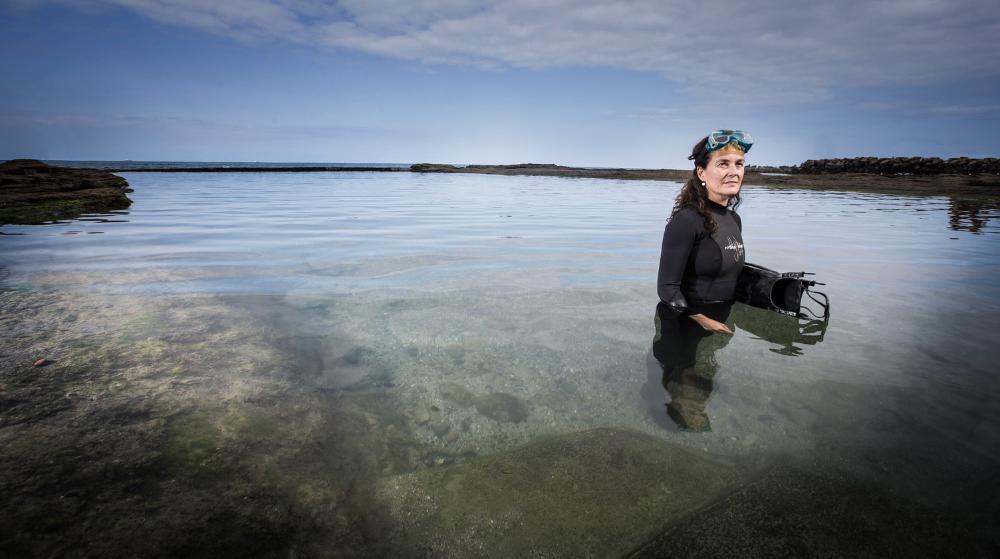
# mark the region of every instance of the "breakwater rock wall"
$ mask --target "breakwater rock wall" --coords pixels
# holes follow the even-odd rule
[[[766,167],[754,167],[750,169],[765,172],[780,172],[794,174],[865,173],[883,175],[933,175],[948,174],[961,175],[1000,174],[1000,158],[974,158],[962,157],[946,159],[935,157],[895,157],[889,158],[867,157],[841,158],[808,160],[796,166]]]
[[[569,167],[552,164],[529,163],[509,165],[475,165],[459,166],[444,164],[420,163],[410,166],[410,172],[427,173],[458,173],[568,177],[634,180],[660,180],[685,181],[692,171],[661,169],[594,168]]]
[[[447,164],[425,163],[419,163],[410,166],[410,172],[465,173],[496,174],[542,174],[546,173],[557,174],[571,173],[584,170],[580,168],[567,167],[554,164],[548,164],[528,163],[508,165],[487,165],[475,164],[460,166]],[[621,171],[624,169],[605,169],[605,171]]]
[[[33,224],[64,219],[73,219],[85,213],[104,213],[109,211],[127,209],[132,203],[126,194],[132,192],[126,180],[106,171],[57,167],[33,159],[17,159],[0,163],[0,224]]]

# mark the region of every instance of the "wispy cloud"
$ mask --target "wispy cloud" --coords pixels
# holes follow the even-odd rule
[[[679,0],[628,0],[612,3],[601,0],[510,0],[504,3],[475,0],[336,0],[215,0],[51,0],[69,4],[110,5],[128,9],[163,23],[191,27],[241,40],[274,40],[356,51],[429,64],[450,64],[492,68],[608,67],[659,73],[699,96],[756,102],[818,101],[828,97],[832,88],[936,83],[967,76],[1000,75],[992,59],[1000,47],[1000,12],[989,2],[974,0],[829,0],[825,2],[683,2]]]
[[[632,110],[621,112],[610,112],[604,113],[604,116],[616,118],[635,119],[647,121],[648,120],[674,120],[690,112],[692,108],[668,107],[640,107]]]
[[[927,110],[928,113],[946,115],[965,115],[991,113],[996,112],[1000,112],[1000,105],[948,105],[944,106],[932,107]]]
[[[858,104],[859,108],[869,111],[884,112],[897,112],[909,115],[974,115],[1000,112],[1000,104],[972,104],[968,103],[932,104],[910,100],[893,100],[891,101],[865,101]]]

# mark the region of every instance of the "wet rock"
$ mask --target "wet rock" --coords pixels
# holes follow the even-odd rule
[[[482,396],[476,399],[475,406],[478,413],[493,420],[504,423],[518,423],[526,421],[529,414],[528,408],[525,403],[516,397],[505,393],[493,393],[488,395]]]
[[[738,467],[709,459],[694,452],[641,433],[611,429],[600,429],[542,439],[514,450],[473,459],[457,465],[423,470],[382,481],[375,492],[388,511],[393,532],[385,535],[395,542],[417,542],[429,557],[529,557],[622,556],[660,532],[665,524],[684,517],[737,485],[740,476]]]
[[[461,168],[453,165],[428,163],[419,163],[411,165],[410,170],[412,172],[424,172],[447,173],[461,172]]]
[[[37,160],[25,159],[15,159],[0,164],[0,223],[34,224],[63,219],[73,219],[84,213],[105,213],[109,211],[127,209],[132,202],[125,194],[132,191],[124,179],[105,171],[54,167]]]

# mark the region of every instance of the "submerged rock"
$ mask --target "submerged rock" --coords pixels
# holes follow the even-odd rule
[[[424,424],[430,421],[430,412],[426,406],[419,405],[413,410],[412,414],[413,420],[418,424]]]
[[[430,423],[430,427],[436,436],[440,437],[444,437],[451,429],[451,425],[445,421],[441,420],[438,420]]]
[[[456,383],[447,382],[442,384],[439,388],[440,393],[443,398],[450,401],[463,408],[474,405],[476,401],[476,396],[468,390]]]
[[[376,491],[396,532],[387,535],[398,549],[422,549],[431,557],[529,557],[621,556],[656,536],[670,522],[680,519],[736,486],[741,475],[738,468],[645,434],[617,429],[599,429],[541,439],[518,449],[478,458],[461,464],[416,472],[384,480]]]
[[[642,546],[630,558],[686,557],[722,558],[733,557],[979,557],[993,556],[988,543],[969,530],[960,518],[951,518],[925,506],[888,493],[873,483],[854,479],[835,471],[817,472],[783,464],[704,510],[679,522]]]
[[[0,224],[34,224],[63,219],[73,219],[85,213],[102,213],[129,208],[131,201],[125,194],[132,191],[125,179],[105,171],[56,167],[32,159],[16,159],[0,163]]]
[[[478,413],[493,420],[504,423],[518,423],[526,421],[529,414],[528,407],[523,401],[512,395],[504,393],[492,393],[487,395],[476,398],[474,405]]]
[[[504,393],[494,393],[478,396],[456,383],[443,383],[439,389],[443,398],[463,408],[473,406],[480,415],[501,423],[518,423],[526,421],[529,414],[528,406],[520,399],[512,395]]]

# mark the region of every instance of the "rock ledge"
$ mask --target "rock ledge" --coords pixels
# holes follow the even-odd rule
[[[109,211],[127,209],[132,201],[125,195],[132,191],[125,179],[104,171],[54,167],[37,160],[27,159],[16,159],[0,163],[0,224],[35,224],[78,217],[86,213],[104,213]]]

